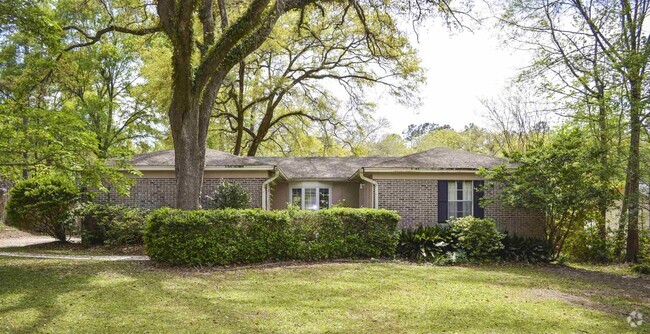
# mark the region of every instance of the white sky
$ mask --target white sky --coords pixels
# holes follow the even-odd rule
[[[450,31],[440,23],[428,22],[424,27],[418,30],[420,38],[418,43],[411,27],[411,43],[418,50],[423,66],[426,70],[427,84],[421,89],[422,106],[417,110],[396,104],[390,97],[377,99],[378,106],[377,115],[390,120],[391,126],[388,132],[401,133],[408,125],[429,122],[451,125],[454,129],[461,129],[471,122],[484,126],[485,120],[481,117],[482,107],[479,99],[499,96],[521,67],[528,64],[530,58],[527,53],[503,46],[495,31],[490,31],[493,25],[488,23],[471,31]]]

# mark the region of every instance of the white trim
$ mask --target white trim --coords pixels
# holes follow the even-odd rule
[[[288,191],[289,193],[289,204],[293,206],[293,189],[300,189],[300,193],[301,199],[300,206],[301,210],[305,210],[305,189],[316,189],[317,209],[315,210],[320,210],[320,189],[328,189],[328,208],[332,207],[333,188],[331,184],[327,183],[311,181],[306,181],[304,182],[293,182],[289,183]]]
[[[280,171],[276,168],[274,175],[270,178],[263,182],[262,187],[262,209],[268,211],[270,206],[268,202],[269,202],[270,184],[272,182],[280,176]]]
[[[454,182],[460,182],[464,183],[467,182],[471,183],[471,199],[470,201],[460,200],[455,200],[453,201],[449,200],[449,196],[448,194],[447,201],[447,219],[451,218],[450,217],[449,203],[452,202],[456,203],[461,202],[469,202],[471,203],[470,210],[470,216],[474,217],[474,196],[475,194],[474,181],[468,180],[447,180],[445,181],[448,182],[447,188],[448,186],[448,193],[449,191],[449,183]],[[453,217],[456,218],[462,218],[460,217]],[[463,188],[463,192],[464,194],[464,190]]]

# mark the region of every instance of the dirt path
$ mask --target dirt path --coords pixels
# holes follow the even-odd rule
[[[0,256],[13,257],[30,258],[53,259],[78,260],[86,260],[109,261],[146,261],[150,260],[148,256],[98,256],[76,255],[62,255],[46,254],[28,253],[6,252],[0,252]]]

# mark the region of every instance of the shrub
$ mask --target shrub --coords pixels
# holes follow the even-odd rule
[[[497,231],[495,223],[489,219],[481,219],[470,216],[456,219],[450,222],[450,226],[451,232],[457,241],[456,248],[465,252],[467,256],[470,260],[481,261],[495,259],[498,255],[500,250],[504,247],[501,241],[503,234]]]
[[[437,225],[432,226],[420,226],[414,229],[404,229],[400,231],[396,254],[400,257],[419,262],[428,262],[437,261],[446,254],[455,251],[454,246],[455,242],[450,229]]]
[[[227,181],[223,181],[215,191],[212,197],[208,197],[214,202],[217,209],[223,209],[227,208],[238,209],[250,208],[250,196],[248,192],[241,184]]]
[[[81,219],[81,231],[82,243],[88,245],[96,245],[100,244],[108,246],[127,245],[135,245],[142,244],[146,218],[147,210],[136,208],[117,205],[90,203],[85,203],[78,209],[77,214]]]
[[[581,229],[569,235],[563,249],[563,255],[574,261],[585,262],[606,263],[612,261],[614,258],[614,251],[613,246],[614,244],[613,235],[608,234],[608,238],[604,241],[599,234],[597,226],[593,225],[588,225]]]
[[[505,234],[501,241],[504,247],[501,251],[500,256],[502,260],[507,261],[521,262],[536,263],[549,262],[552,254],[551,250],[546,240],[537,238],[527,237],[523,237],[515,235],[511,235]]]
[[[347,209],[339,208],[316,211],[265,211],[257,209],[239,210],[230,209],[220,210],[203,210],[187,211],[164,208],[153,211],[148,217],[144,238],[147,254],[154,260],[175,265],[196,265],[200,266],[257,263],[267,261],[337,259],[346,258],[389,257],[395,255],[396,235],[395,231],[399,217],[396,213],[387,210]]]
[[[48,175],[24,180],[17,183],[9,192],[9,200],[7,206],[7,225],[13,226],[21,230],[36,233],[44,233],[62,241],[67,241],[67,237],[70,233],[74,224],[71,213],[71,208],[78,198],[79,190],[72,181],[62,176]]]
[[[631,269],[634,273],[646,275],[650,275],[650,264],[645,263],[643,264],[638,264],[631,267]]]

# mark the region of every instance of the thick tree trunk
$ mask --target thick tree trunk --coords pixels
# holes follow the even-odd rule
[[[205,142],[201,143],[198,139],[198,129],[187,122],[183,124],[172,126],[173,139],[175,152],[176,193],[176,207],[182,209],[196,209],[200,208],[200,200],[204,168],[205,146]]]

